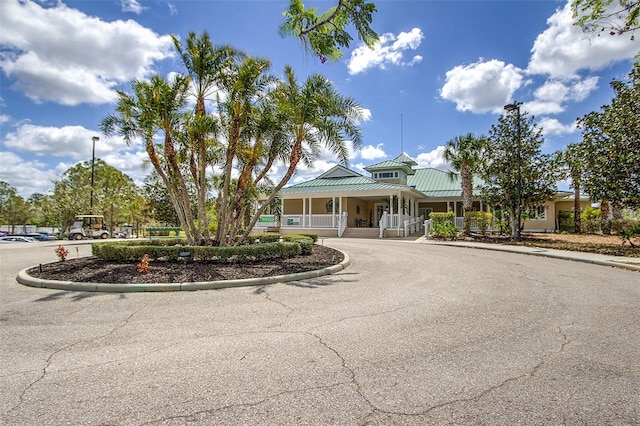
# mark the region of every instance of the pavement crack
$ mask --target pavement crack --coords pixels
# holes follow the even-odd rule
[[[132,313],[125,319],[104,334],[100,336],[85,340],[81,340],[65,345],[54,351],[47,357],[38,377],[34,380],[27,384],[18,397],[18,401],[7,413],[11,413],[18,409],[25,402],[27,393],[31,389],[45,378],[52,364],[54,357],[61,353],[81,344],[95,342],[114,334],[118,330],[126,326],[135,315],[146,307],[143,307]]]
[[[564,352],[566,348],[571,342],[567,335],[564,331],[562,327],[572,325],[569,324],[565,325],[558,325],[557,328],[562,340],[558,349],[547,353],[541,356],[537,364],[529,370],[517,376],[508,378],[499,383],[484,390],[476,395],[465,398],[461,398],[445,402],[432,406],[425,410],[412,413],[397,411],[385,410],[375,407],[372,403],[371,405],[374,410],[385,414],[413,417],[425,416],[438,409],[460,403],[471,402],[476,402],[492,392],[497,390],[511,383],[527,378],[532,377],[543,367],[546,362],[547,358]]]

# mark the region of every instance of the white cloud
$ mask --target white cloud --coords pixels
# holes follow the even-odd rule
[[[0,114],[0,125],[4,124],[10,121],[10,116],[4,114]]]
[[[115,137],[106,139],[100,136],[99,132],[92,131],[80,126],[49,127],[33,125],[29,123],[23,123],[15,131],[7,133],[3,142],[4,147],[25,152],[31,152],[41,156],[45,155],[59,157],[65,157],[84,161],[91,158],[93,144],[92,137],[97,135],[101,138],[95,145],[96,158],[115,153],[129,153],[138,149],[138,144],[127,146],[123,139]]]
[[[444,170],[449,170],[449,165],[444,159],[445,146],[439,146],[432,151],[425,153],[420,153],[415,159],[418,164],[418,167],[423,168],[434,168]]]
[[[572,24],[573,20],[570,0],[563,8],[558,10],[547,20],[548,28],[537,37],[531,50],[532,54],[527,71],[534,74],[546,74],[556,78],[571,78],[577,76],[577,72],[584,69],[597,70],[601,69],[616,61],[630,59],[634,57],[640,49],[640,39],[631,40],[630,37],[605,35],[599,36],[591,36],[582,32],[580,28]]]
[[[383,144],[381,143],[375,146],[369,144],[360,151],[360,157],[365,160],[369,160],[370,161],[378,159],[385,158],[387,155],[382,148]]]
[[[564,111],[564,107],[558,102],[552,101],[531,101],[526,103],[522,106],[522,110],[534,115],[547,114],[555,114],[560,113]]]
[[[47,169],[46,165],[39,161],[26,161],[14,153],[6,151],[0,153],[2,160],[2,168],[0,168],[0,180],[4,181],[11,182],[11,186],[15,188],[18,194],[24,198],[28,197],[34,193],[47,193],[53,189],[53,181],[59,178],[60,174],[56,169]]]
[[[145,8],[136,0],[121,0],[122,11],[125,12],[130,12],[140,15]]]
[[[409,50],[416,50],[419,46],[424,36],[422,32],[419,28],[414,28],[408,32],[401,32],[396,36],[391,33],[386,33],[381,35],[378,41],[372,49],[363,44],[352,51],[351,56],[347,63],[349,74],[354,75],[371,68],[377,67],[385,70],[387,65],[406,66],[411,66],[422,61],[421,55],[416,55],[409,61],[404,61],[404,51]]]
[[[470,111],[476,113],[501,112],[504,105],[510,101],[514,92],[521,86],[523,78],[521,70],[512,65],[494,59],[486,62],[482,60],[466,66],[457,66],[447,72],[445,83],[440,92],[441,97],[456,103],[456,109],[460,111]]]
[[[559,81],[549,80],[541,86],[535,90],[534,95],[536,99],[543,101],[555,101],[560,102],[564,100],[567,96],[569,92],[569,88],[563,83]]]
[[[580,102],[588,97],[590,93],[597,89],[597,84],[600,77],[594,76],[578,82],[572,85],[570,93],[570,99]]]
[[[552,135],[570,134],[577,132],[577,123],[575,122],[567,125],[563,124],[558,120],[553,118],[543,117],[539,122],[539,124],[542,129],[542,131],[545,136]]]
[[[106,22],[59,3],[54,7],[45,8],[33,1],[3,0],[0,4],[3,29],[0,33],[0,66],[10,80],[15,80],[11,87],[22,92],[35,102],[53,101],[67,106],[83,103],[97,104],[114,101],[115,97],[114,87],[135,78],[142,79],[152,72],[154,63],[172,55],[172,43],[169,35],[161,36],[131,20]]]
[[[581,80],[576,78],[566,81],[552,80],[554,79],[547,80],[544,84],[534,91],[535,100],[525,104],[524,108],[529,112],[535,115],[540,114],[553,114],[563,112],[565,108],[564,104],[569,101],[575,102],[579,102],[587,98],[591,92],[596,89],[599,78],[594,76]]]

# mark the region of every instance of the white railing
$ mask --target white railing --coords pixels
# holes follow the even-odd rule
[[[344,211],[342,217],[339,218],[338,229],[338,237],[342,237],[344,232],[347,227],[347,223],[348,213]]]
[[[294,215],[282,215],[281,220],[281,227],[306,228],[323,228],[334,229],[338,228],[339,222],[342,219],[340,214],[333,215],[331,214],[316,214],[308,215],[296,214]]]
[[[334,215],[330,214],[311,214],[311,222],[309,227],[314,228],[334,228],[338,225],[338,221],[341,219],[339,214]],[[335,221],[333,220],[335,216]]]
[[[462,230],[464,229],[464,217],[456,217],[454,222],[457,229]],[[475,218],[471,218],[470,221],[470,230],[473,232],[480,232],[480,229],[477,224],[477,220]],[[497,231],[497,228],[493,228],[490,224],[485,231],[489,232],[492,232]]]
[[[383,212],[383,214],[379,222],[379,238],[383,239],[385,230],[387,228],[390,221],[389,216],[387,212]]]
[[[410,217],[409,219],[405,219],[404,222],[404,235],[405,237],[413,234],[419,231],[422,225],[423,221],[423,217],[421,216],[419,217]]]

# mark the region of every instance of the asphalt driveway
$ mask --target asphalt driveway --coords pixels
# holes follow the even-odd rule
[[[517,254],[386,240],[325,239],[323,243],[349,252],[353,265],[338,274],[294,283],[198,292],[105,294],[69,292],[25,287],[14,282],[19,268],[56,259],[52,244],[15,248],[0,247],[0,423],[8,425],[57,424],[161,425],[204,424],[621,424],[640,424],[640,272]],[[90,253],[85,243],[71,246],[71,257]]]

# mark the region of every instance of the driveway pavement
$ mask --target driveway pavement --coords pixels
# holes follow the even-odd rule
[[[32,288],[16,284],[15,275],[25,266],[56,260],[51,243],[26,247],[0,248],[0,425],[57,424],[179,425],[186,424],[505,424],[640,424],[640,272],[529,255],[392,240],[324,239],[324,244],[349,252],[353,265],[334,275],[285,284],[195,292],[161,293],[86,293]],[[71,256],[89,254],[87,243],[71,245]]]

